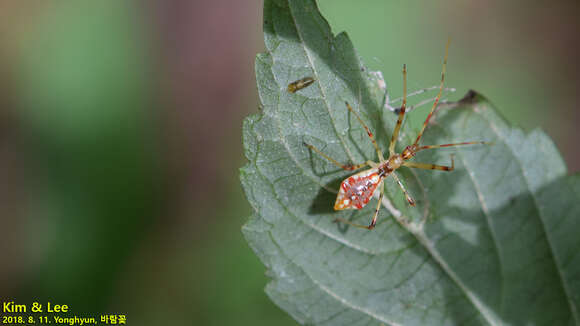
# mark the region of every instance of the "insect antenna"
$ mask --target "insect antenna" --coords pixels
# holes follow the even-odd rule
[[[398,115],[398,119],[394,130],[391,139],[389,147],[389,155],[391,156],[395,154],[394,150],[399,133],[404,117],[406,111],[407,95],[407,74],[406,65],[403,65],[403,101]]]
[[[417,137],[413,145],[417,145],[421,138],[439,102],[442,95],[444,84],[445,74],[448,55],[448,51],[450,44],[450,37],[448,39],[445,50],[445,54],[442,68],[441,79],[439,90],[438,94],[434,102],[430,112],[425,121],[420,132]]]

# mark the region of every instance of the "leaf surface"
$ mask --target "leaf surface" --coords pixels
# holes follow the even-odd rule
[[[386,149],[397,116],[384,105],[384,82],[380,74],[367,71],[345,33],[334,36],[312,0],[281,1],[266,0],[264,7],[264,29],[267,52],[256,57],[256,73],[262,111],[245,119],[243,131],[245,154],[249,162],[240,172],[245,193],[255,212],[242,230],[250,245],[266,266],[271,280],[266,289],[271,299],[304,325],[579,325],[580,281],[580,184],[578,176],[568,176],[563,160],[550,139],[539,129],[527,134],[505,122],[485,98],[473,92],[459,102],[441,105],[422,139],[423,145],[475,140],[493,141],[494,145],[425,151],[418,154],[415,161],[449,165],[450,154],[454,154],[456,170],[450,173],[401,168],[397,171],[419,205],[410,209],[398,187],[390,177],[385,181],[385,198],[376,229],[372,231],[350,228],[332,222],[337,216],[368,226],[376,204],[375,198],[361,211],[332,211],[339,182],[349,175],[304,146],[304,142],[312,144],[340,162],[360,163],[369,159],[377,161],[377,156],[363,128],[345,107],[345,100],[350,103],[374,132],[381,147]],[[294,93],[287,92],[287,84],[307,76],[315,78],[315,83]],[[405,126],[397,147],[399,151],[417,136],[417,128]]]

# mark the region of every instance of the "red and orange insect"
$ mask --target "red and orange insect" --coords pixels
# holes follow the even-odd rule
[[[395,152],[395,146],[399,134],[406,110],[407,94],[406,66],[403,64],[403,81],[404,85],[403,100],[396,125],[392,135],[389,147],[389,157],[385,159],[382,152],[378,146],[373,134],[359,116],[347,102],[346,106],[365,129],[378,155],[379,162],[368,161],[357,165],[344,165],[328,156],[312,145],[304,143],[309,148],[342,169],[352,171],[370,165],[370,169],[354,174],[342,182],[334,205],[334,210],[353,209],[361,209],[370,201],[378,187],[380,192],[378,203],[370,225],[366,226],[352,223],[343,219],[335,220],[371,230],[375,227],[384,191],[383,181],[389,174],[393,177],[403,192],[409,204],[415,207],[415,203],[394,171],[403,166],[414,168],[432,170],[450,171],[454,170],[454,163],[453,156],[451,156],[451,166],[444,166],[426,163],[409,162],[420,150],[464,145],[481,144],[488,144],[488,142],[480,141],[475,141],[436,145],[419,146],[419,142],[440,100],[443,90],[448,53],[450,41],[448,40],[446,47],[440,82],[439,92],[425,121],[414,143],[406,147],[401,154]]]

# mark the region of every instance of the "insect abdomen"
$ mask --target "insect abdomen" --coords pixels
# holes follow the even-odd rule
[[[335,210],[351,209],[362,209],[369,201],[371,199],[381,180],[377,171],[374,171],[369,174],[367,170],[363,172],[352,176],[344,180],[341,184],[339,192],[334,207]]]

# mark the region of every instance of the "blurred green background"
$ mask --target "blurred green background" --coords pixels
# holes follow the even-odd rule
[[[270,302],[262,290],[267,281],[264,268],[243,240],[240,229],[250,212],[237,178],[237,168],[244,164],[241,142],[241,119],[258,108],[253,65],[255,54],[263,51],[261,27],[261,2],[233,1],[95,1],[91,2],[9,1],[0,2],[0,244],[4,258],[0,272],[0,300],[47,301],[69,305],[76,315],[126,314],[130,325],[296,325],[294,321]],[[459,90],[449,98],[458,99],[470,88],[487,96],[508,120],[527,129],[542,127],[555,141],[572,172],[580,171],[580,153],[575,130],[580,120],[576,102],[580,84],[580,3],[576,0],[547,2],[535,1],[378,1],[321,0],[318,5],[335,32],[346,30],[369,68],[382,71],[393,98],[402,94],[401,64],[408,64],[410,90],[438,84],[445,41],[452,38],[446,84]],[[416,112],[412,120],[422,120],[427,111]]]

